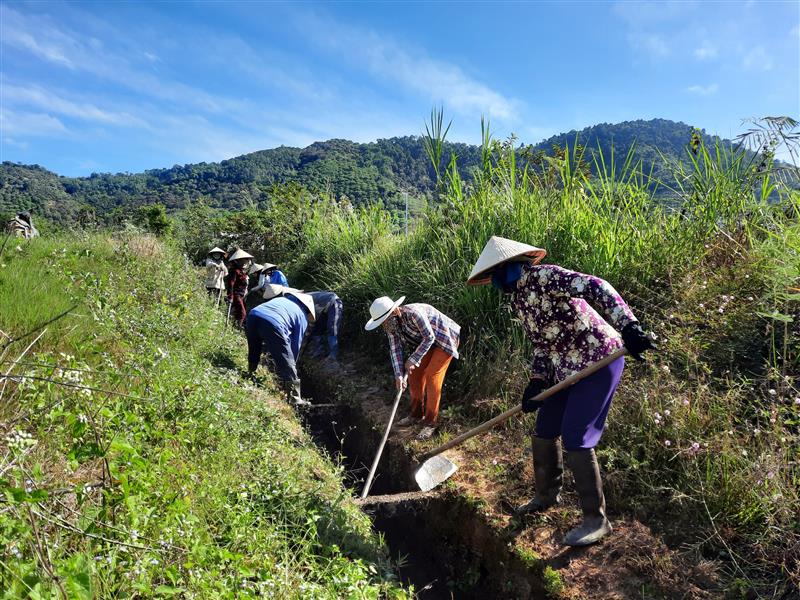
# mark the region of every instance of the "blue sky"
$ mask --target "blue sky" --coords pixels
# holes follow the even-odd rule
[[[420,132],[432,106],[440,103],[454,123],[450,139],[478,142],[481,115],[487,115],[497,136],[517,135],[521,141],[535,143],[550,135],[598,123],[658,117],[680,120],[728,138],[739,132],[743,118],[767,115],[800,115],[800,1],[784,2],[713,2],[647,3],[642,2],[482,3],[435,2],[245,3],[116,3],[0,2],[0,151],[3,160],[39,164],[64,175],[127,171],[222,159],[283,144],[300,146],[334,137],[365,141]]]

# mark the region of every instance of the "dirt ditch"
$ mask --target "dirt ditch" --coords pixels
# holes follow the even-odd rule
[[[420,598],[427,600],[505,598],[529,599],[552,598],[542,575],[545,563],[532,557],[526,561],[512,551],[507,542],[496,535],[480,511],[481,507],[450,491],[447,485],[428,493],[419,492],[413,480],[413,472],[416,462],[394,433],[386,446],[369,496],[362,507],[372,518],[375,529],[383,534],[393,556],[398,562],[401,581],[413,585]],[[374,424],[374,415],[367,415],[362,405],[347,402],[333,381],[313,374],[309,368],[304,375],[304,396],[310,398],[315,405],[302,412],[303,421],[316,442],[344,464],[350,486],[360,493],[384,430]]]
[[[616,514],[611,506],[614,534],[599,544],[584,548],[566,548],[561,544],[564,534],[580,520],[580,511],[568,474],[561,506],[541,515],[520,520],[512,514],[512,507],[530,497],[533,477],[526,434],[500,427],[445,453],[460,469],[445,483],[425,494],[418,492],[412,475],[417,463],[413,452],[422,453],[437,442],[415,442],[416,428],[395,428],[388,440],[364,511],[372,516],[375,529],[383,533],[395,558],[399,557],[401,580],[415,586],[420,598],[597,599],[611,600],[656,599],[708,600],[723,597],[718,563],[697,560],[696,555],[668,547],[661,538],[632,516]],[[320,445],[342,460],[354,493],[359,494],[391,412],[393,391],[377,379],[370,358],[354,354],[340,367],[306,360],[303,370],[304,394],[317,404],[305,412],[306,425]],[[468,425],[445,422],[442,427],[443,436],[451,436]],[[407,413],[407,398],[398,415]]]

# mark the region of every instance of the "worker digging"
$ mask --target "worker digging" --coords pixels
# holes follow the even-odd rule
[[[628,306],[612,286],[600,278],[568,270],[553,264],[538,264],[547,253],[544,249],[495,236],[486,244],[468,279],[469,286],[490,284],[507,297],[513,313],[522,324],[533,348],[530,379],[522,396],[522,410],[529,413],[538,412],[532,442],[536,496],[516,510],[518,515],[545,510],[559,503],[563,470],[562,447],[566,452],[566,463],[573,474],[583,513],[583,522],[566,535],[564,543],[571,546],[582,546],[595,543],[612,531],[607,517],[601,477],[594,449],[601,438],[612,399],[624,367],[624,357],[620,358],[567,389],[543,401],[535,397],[544,390],[625,347],[632,356],[642,361],[641,352],[655,348]]]
[[[539,264],[546,254],[545,249],[495,236],[486,243],[467,281],[468,286],[491,285],[501,293],[532,344],[531,372],[519,405],[426,453],[414,476],[422,491],[432,490],[458,470],[442,453],[520,412],[537,415],[532,435],[535,496],[514,511],[518,516],[544,511],[560,503],[564,464],[572,471],[583,515],[582,522],[564,537],[565,546],[586,546],[597,542],[613,531],[607,515],[602,481],[595,451],[603,433],[610,406],[624,369],[626,353],[641,361],[643,352],[656,348],[622,297],[605,280],[550,264]],[[397,396],[381,447],[369,472],[372,479],[402,394],[408,386],[411,398],[409,414],[397,425],[422,424],[417,439],[430,439],[437,426],[444,380],[451,361],[458,358],[461,326],[431,305],[422,303],[405,304],[405,295],[396,300],[382,295],[371,304],[367,332],[381,327],[386,334]],[[263,348],[271,354],[290,403],[297,405],[308,404],[302,399],[296,364],[305,338],[313,339],[313,355],[320,356],[323,336],[327,338],[329,357],[338,357],[338,333],[342,316],[342,301],[333,291],[305,292],[270,282],[268,277],[286,278],[269,264],[254,266],[250,272],[260,274],[256,289],[268,301],[255,307],[247,317],[248,368],[254,374]],[[239,250],[231,258],[233,273],[249,255]],[[362,492],[362,499],[369,491],[369,479]],[[236,281],[236,275],[228,274],[228,281]]]
[[[280,378],[288,403],[298,406],[311,404],[301,396],[301,383],[297,368],[297,362],[304,337],[309,326],[315,319],[314,302],[310,296],[294,289],[283,289],[281,295],[259,305],[247,315],[245,330],[248,346],[248,372],[251,376],[255,374],[263,352],[267,352],[274,362],[276,374]]]
[[[400,297],[396,302],[385,296],[375,299],[370,308],[371,318],[364,327],[367,331],[382,327],[388,338],[396,390],[402,390],[407,384],[410,389],[411,401],[410,414],[399,422],[400,427],[421,422],[423,426],[418,435],[418,439],[426,439],[432,436],[437,426],[442,389],[446,373],[452,359],[457,359],[460,339],[460,325],[429,304],[415,303],[402,306],[406,296]],[[404,363],[404,351],[409,355]]]
[[[229,313],[233,317],[233,321],[239,329],[243,328],[247,312],[245,305],[245,300],[248,290],[248,281],[247,264],[253,259],[252,255],[238,248],[229,258],[229,271],[225,278],[225,283],[227,295],[227,299],[230,304],[230,309]]]

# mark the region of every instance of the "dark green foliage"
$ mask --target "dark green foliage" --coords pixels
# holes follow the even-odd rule
[[[166,215],[166,210],[163,204],[158,203],[140,207],[136,212],[135,222],[146,230],[159,236],[167,235],[170,232],[172,225],[170,218]]]
[[[212,208],[239,209],[268,206],[274,199],[274,185],[293,181],[315,193],[359,206],[374,202],[394,211],[403,210],[405,191],[411,198],[434,199],[438,177],[419,136],[405,136],[361,144],[339,139],[315,143],[303,149],[284,147],[260,151],[216,163],[202,163],[149,170],[142,173],[95,174],[82,178],[61,177],[36,165],[28,166],[5,162],[0,167],[0,213],[29,209],[51,221],[91,223],[97,218],[109,224],[119,224],[134,217],[133,212],[140,206],[162,203],[169,214],[202,198]],[[541,168],[546,156],[554,155],[554,147],[574,146],[576,140],[586,148],[585,164],[592,165],[592,156],[598,147],[609,157],[612,143],[618,156],[624,156],[632,144],[636,144],[636,159],[641,161],[645,174],[653,167],[655,176],[666,184],[664,192],[675,185],[659,154],[688,165],[687,146],[694,130],[688,125],[662,119],[649,121],[633,121],[616,124],[603,124],[553,137],[537,145],[519,147],[520,168],[530,162]],[[483,157],[479,146],[446,142],[441,149],[440,164],[442,175],[450,179],[456,174],[467,185],[474,184],[474,173],[481,168]],[[451,173],[448,166],[454,154],[458,157],[457,171]],[[703,134],[706,144],[712,140]]]
[[[552,155],[555,148],[573,147],[577,141],[585,150],[584,160],[591,165],[594,155],[600,150],[606,159],[612,155],[612,148],[619,157],[624,157],[630,148],[635,145],[635,159],[641,161],[641,171],[645,174],[652,174],[655,179],[670,187],[674,186],[673,175],[661,155],[669,160],[685,164],[689,163],[686,150],[688,143],[699,144],[701,140],[709,147],[713,147],[716,141],[723,141],[718,138],[707,135],[704,130],[699,130],[687,124],[664,119],[653,119],[648,121],[642,120],[628,121],[616,124],[602,123],[576,131],[572,131],[554,136],[536,145],[527,147],[528,152],[534,153],[538,152]],[[618,173],[623,167],[623,161],[619,160],[617,164]],[[732,142],[724,142],[727,147],[731,147]]]

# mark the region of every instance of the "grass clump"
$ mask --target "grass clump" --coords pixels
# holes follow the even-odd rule
[[[492,289],[467,287],[464,282],[488,237],[496,234],[547,248],[547,261],[606,278],[623,294],[639,317],[658,335],[661,348],[644,366],[629,360],[629,372],[612,409],[601,455],[608,473],[608,494],[612,504],[640,517],[689,548],[699,560],[722,557],[731,577],[744,578],[756,589],[776,597],[800,583],[800,536],[795,515],[800,514],[800,428],[800,193],[775,181],[770,160],[719,146],[710,149],[697,139],[687,146],[691,167],[674,173],[679,185],[667,203],[655,195],[660,183],[649,178],[629,157],[617,165],[612,157],[596,156],[588,167],[569,148],[536,168],[520,164],[514,141],[496,142],[484,131],[484,161],[472,187],[465,187],[453,166],[441,169],[439,209],[429,211],[407,236],[375,227],[375,214],[357,213],[308,220],[303,231],[305,246],[290,263],[291,279],[302,287],[334,289],[346,302],[351,339],[365,350],[382,352],[383,340],[360,333],[372,299],[384,294],[432,304],[462,324],[461,360],[454,364],[446,413],[473,423],[488,418],[474,400],[499,396],[498,410],[516,400],[527,376],[528,344]],[[511,428],[522,437],[522,420]]]
[[[286,406],[240,378],[241,343],[198,289],[196,277],[179,255],[153,238],[137,236],[116,238],[96,235],[46,238],[7,248],[0,260],[0,369],[7,378],[0,382],[0,486],[4,500],[0,514],[0,598],[184,597],[189,598],[406,598],[409,594],[397,585],[384,547],[341,486],[341,469],[319,455]],[[68,315],[18,341],[13,340],[75,305]]]

